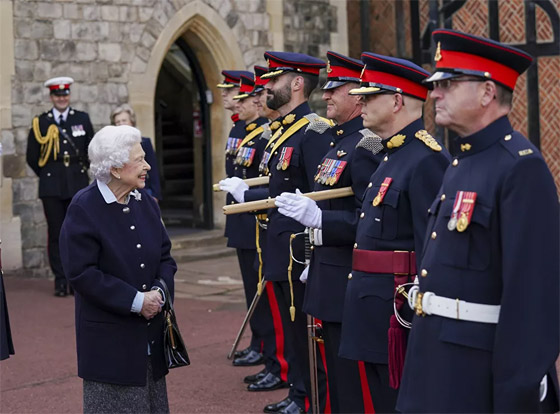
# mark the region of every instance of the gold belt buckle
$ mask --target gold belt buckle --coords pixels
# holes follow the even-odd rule
[[[69,167],[70,163],[70,155],[68,154],[64,154],[63,157],[63,163],[65,167]]]
[[[416,313],[417,316],[424,316],[426,315],[424,311],[423,312],[422,304],[423,292],[418,292],[416,298],[415,304],[414,306]]]

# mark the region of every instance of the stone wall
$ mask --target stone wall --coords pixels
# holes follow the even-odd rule
[[[46,79],[56,76],[71,76],[76,81],[72,88],[72,107],[88,112],[96,130],[109,122],[109,114],[114,107],[129,100],[131,79],[146,72],[149,61],[155,47],[169,47],[157,42],[168,23],[186,7],[201,3],[215,11],[236,37],[226,39],[240,49],[247,68],[264,63],[263,52],[271,48],[272,35],[269,31],[270,23],[267,12],[268,2],[281,0],[98,0],[94,2],[90,0],[13,0],[13,22],[15,74],[12,79],[11,128],[2,128],[1,135],[3,150],[3,176],[12,179],[14,214],[20,217],[24,274],[28,276],[49,276],[46,225],[41,202],[37,197],[38,180],[25,162],[27,138],[32,118],[50,108],[47,89],[42,86]],[[292,50],[323,57],[329,48],[330,32],[336,30],[336,8],[327,1],[284,0],[284,50]],[[320,103],[320,94],[315,93],[314,100]],[[214,151],[223,151],[221,146]]]

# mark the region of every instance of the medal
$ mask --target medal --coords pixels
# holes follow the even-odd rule
[[[456,224],[457,230],[459,232],[464,232],[468,226],[469,223],[467,218],[467,214],[463,212],[462,211],[461,216],[457,222],[457,226]]]
[[[448,230],[451,231],[455,230],[457,226],[459,210],[462,202],[464,191],[457,191],[451,217],[447,225]]]
[[[477,193],[475,192],[464,192],[463,199],[460,209],[460,216],[457,223],[457,232],[463,232],[466,230],[470,223],[474,209]]]
[[[378,193],[371,204],[375,207],[378,206],[383,200],[388,189],[392,182],[392,178],[390,177],[386,177],[380,187]]]
[[[457,218],[453,217],[451,217],[447,225],[448,230],[451,231],[455,230],[455,229],[457,226]]]

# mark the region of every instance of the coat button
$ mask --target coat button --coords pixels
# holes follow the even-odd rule
[[[147,326],[150,326],[151,324],[151,322],[147,322]]]
[[[310,250],[314,250],[314,247],[316,246],[310,246]]]
[[[154,345],[155,341],[153,340],[152,339],[151,344]]]
[[[233,201],[231,201],[230,204],[235,204],[235,202]]]
[[[266,218],[265,221],[268,222],[269,222],[269,218]]]
[[[358,246],[358,244],[356,243],[354,243],[354,248],[357,248]]]
[[[453,166],[457,166],[459,163],[458,159],[454,159],[452,163]]]
[[[67,140],[63,140],[63,143],[66,144],[67,144]]]
[[[388,156],[385,156],[383,160],[383,161],[387,162],[385,161],[388,161]]]
[[[422,277],[426,277],[428,275],[428,271],[426,269],[422,269],[421,271],[421,275]]]
[[[67,129],[62,129],[62,133],[63,131],[65,134],[66,130]],[[63,142],[66,143],[66,141]]]
[[[47,172],[47,176],[50,177],[51,175],[50,171],[48,174]]]
[[[509,134],[505,136],[504,139],[504,140],[508,141],[511,140],[512,137],[511,134]]]
[[[141,244],[137,244],[136,247],[138,249],[140,249],[142,247]]]
[[[142,287],[143,290],[146,290],[147,289],[147,285],[145,284],[143,284]]]
[[[131,230],[135,230],[135,226],[133,225],[131,225],[130,228]]]
[[[332,141],[330,144],[331,147],[334,147],[335,145],[334,141],[333,143]]]
[[[128,207],[124,207],[122,211],[126,214],[130,212],[130,208]]]
[[[437,238],[437,234],[435,231],[431,233],[431,238],[435,240]]]
[[[444,201],[446,198],[445,194],[442,194],[440,198],[441,201]]]
[[[368,185],[368,188],[371,188],[373,184],[372,183],[371,181]]]
[[[360,218],[364,218],[365,217],[365,213],[363,211],[360,215]]]
[[[348,277],[349,280],[352,279],[352,273],[350,273],[349,272]]]
[[[145,264],[143,263],[141,263],[140,266],[140,268],[144,269],[145,268]]]

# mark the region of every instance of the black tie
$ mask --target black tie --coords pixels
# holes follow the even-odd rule
[[[59,116],[59,123],[58,121],[59,126],[63,126],[65,122],[63,118],[63,116],[61,113]]]

